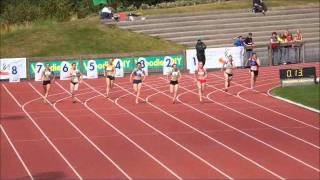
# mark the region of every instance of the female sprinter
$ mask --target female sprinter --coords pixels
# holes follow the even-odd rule
[[[203,66],[203,64],[200,60],[198,63],[198,68],[195,72],[195,78],[197,82],[198,91],[200,102],[202,102],[203,90],[204,92],[206,81],[207,76],[207,72],[206,70]]]
[[[221,71],[224,71],[225,82],[225,86],[224,91],[226,92],[228,91],[228,87],[230,87],[230,84],[233,76],[233,72],[232,71],[234,67],[235,69],[235,65],[233,63],[233,59],[232,55],[229,55],[228,58],[228,60],[224,61],[223,64]]]
[[[105,70],[104,75],[106,78],[106,96],[108,99],[109,95],[109,91],[113,88],[113,84],[115,79],[115,66],[113,64],[113,60],[110,60],[105,66]]]
[[[251,59],[249,59],[250,71],[249,70],[250,74],[251,82],[250,80],[251,88],[252,90],[255,86],[256,81],[258,74],[259,67],[260,65],[260,61],[258,57],[257,59],[257,54],[255,53],[253,53]]]
[[[134,91],[136,94],[136,99],[135,101],[137,105],[139,102],[140,91],[142,86],[142,81],[146,80],[145,79],[145,71],[141,68],[141,64],[139,61],[137,64],[137,69],[134,69],[131,74],[130,77],[130,82],[133,82],[133,87]]]
[[[74,63],[72,63],[72,65],[71,69],[69,73],[69,77],[71,77],[70,86],[70,92],[72,95],[72,102],[75,103],[76,101],[75,96],[75,92],[78,91],[79,84],[82,80],[82,75],[80,71],[78,69],[77,71],[76,64]]]
[[[179,70],[178,68],[177,70],[177,65],[175,64],[172,65],[172,70],[168,73],[167,78],[168,80],[168,76],[171,76],[170,85],[170,93],[173,93],[174,94],[173,101],[173,105],[175,102],[176,98],[179,85],[178,84],[178,80],[179,82],[181,78],[181,74]]]
[[[47,101],[47,99],[51,85],[51,83],[54,83],[55,76],[53,71],[51,71],[49,64],[46,64],[46,66],[44,70],[42,72],[42,78],[44,94],[45,94],[43,102],[46,103]]]

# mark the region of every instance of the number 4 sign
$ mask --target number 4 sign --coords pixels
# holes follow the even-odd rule
[[[116,70],[115,77],[124,77],[124,70],[123,63],[121,59],[116,59],[113,61],[113,65],[115,66],[115,72]]]

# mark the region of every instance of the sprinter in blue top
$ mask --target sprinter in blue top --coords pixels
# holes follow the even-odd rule
[[[260,64],[260,62],[259,58],[258,58],[256,53],[253,53],[251,58],[247,61],[249,61],[250,68],[249,73],[250,71],[250,76],[251,80],[250,78],[251,89],[253,89],[255,86],[258,75],[259,68]]]
[[[133,84],[133,87],[134,91],[136,94],[136,99],[135,101],[137,105],[139,102],[140,91],[142,86],[142,81],[144,81],[146,76],[144,75],[146,75],[144,70],[142,69],[141,64],[139,61],[137,64],[137,69],[132,70],[132,72],[130,76],[130,82],[134,83]]]

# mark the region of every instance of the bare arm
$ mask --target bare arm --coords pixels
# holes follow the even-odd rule
[[[130,75],[130,83],[132,81],[132,77],[135,71],[136,70],[132,70],[131,74]]]

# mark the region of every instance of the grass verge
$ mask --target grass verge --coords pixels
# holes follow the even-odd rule
[[[314,84],[316,85],[299,86],[285,87],[281,87],[274,89],[271,93],[274,95],[279,96],[283,98],[288,99],[295,102],[302,104],[306,106],[314,108],[318,110],[320,110],[320,85],[318,84]]]

